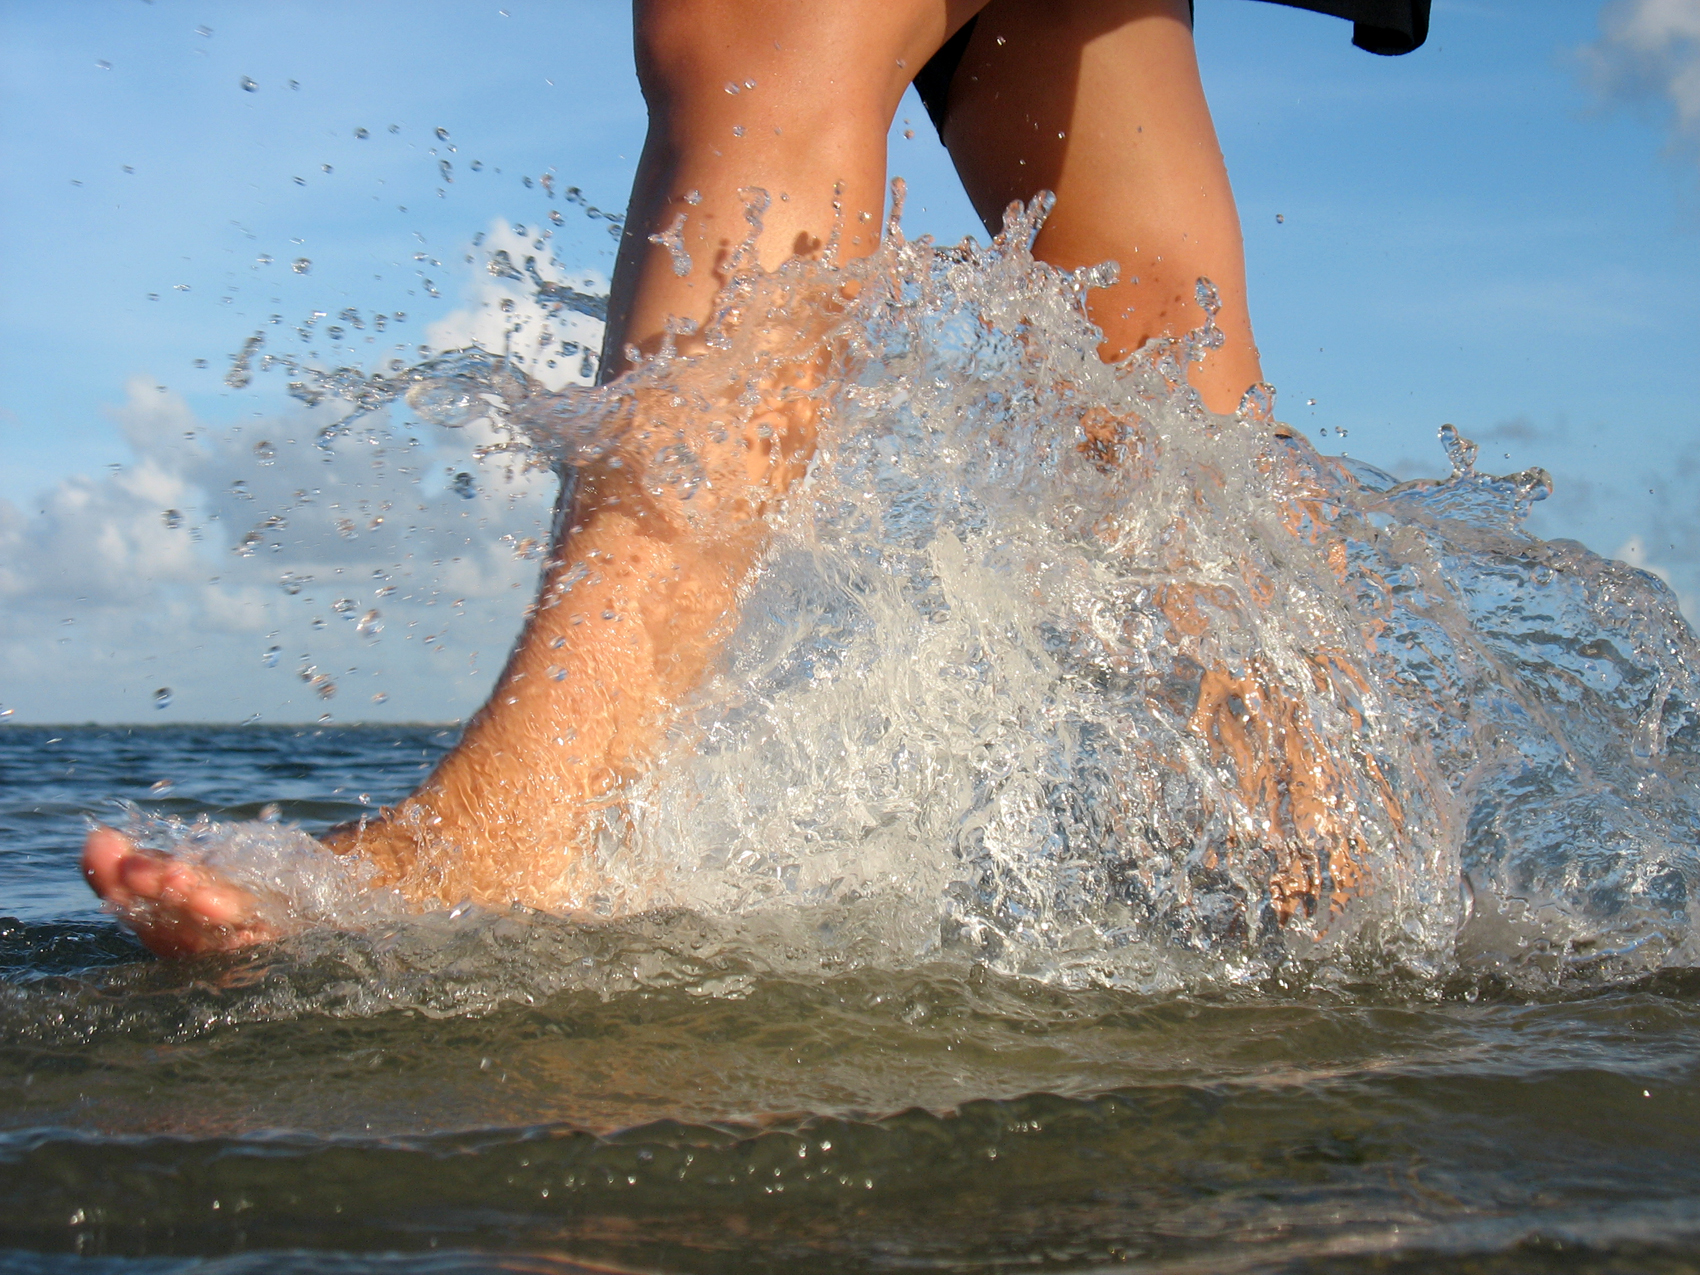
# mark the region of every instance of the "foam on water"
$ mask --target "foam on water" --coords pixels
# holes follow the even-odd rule
[[[326,440],[403,397],[426,420],[478,424],[523,463],[574,467],[656,429],[645,402],[750,416],[780,368],[801,358],[795,331],[833,366],[809,394],[819,415],[819,446],[806,478],[769,517],[773,533],[719,670],[680,715],[664,758],[608,812],[581,890],[562,904],[588,932],[624,916],[727,934],[752,967],[983,962],[1006,973],[1155,990],[1298,974],[1328,982],[1391,974],[1431,983],[1462,968],[1525,982],[1607,978],[1700,961],[1700,651],[1669,590],[1647,573],[1520,529],[1551,483],[1540,470],[1500,478],[1475,472],[1473,445],[1444,428],[1449,477],[1401,483],[1363,463],[1321,454],[1275,419],[1272,391],[1257,386],[1234,417],[1211,415],[1185,384],[1184,367],[1218,339],[1212,328],[1105,366],[1081,301],[1103,271],[1064,273],[1031,258],[1040,208],[1017,209],[991,246],[905,242],[894,219],[883,248],[860,262],[793,263],[766,275],[742,253],[703,354],[664,352],[608,387],[547,385],[521,320],[503,351],[464,350],[382,373],[293,367],[305,398],[339,395],[356,409]],[[330,927],[396,927],[403,907],[296,831],[256,826],[144,824],[142,834],[216,863],[288,915]],[[724,477],[682,428],[648,475],[683,501]],[[548,281],[527,261],[536,290],[532,335],[558,314],[601,315],[593,296]],[[700,397],[705,368],[744,394]],[[491,272],[522,277],[505,252]]]

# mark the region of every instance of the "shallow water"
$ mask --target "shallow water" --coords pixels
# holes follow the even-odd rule
[[[1423,987],[1250,988],[1212,996],[1061,987],[943,962],[905,970],[826,966],[811,976],[765,974],[713,926],[665,916],[587,934],[563,923],[464,915],[362,942],[297,942],[243,956],[168,966],[148,958],[75,892],[74,819],[118,794],[228,818],[248,814],[258,791],[313,827],[347,815],[352,782],[393,800],[447,740],[438,728],[238,729],[0,729],[0,872],[17,918],[0,931],[0,1233],[8,1270],[58,1270],[53,1254],[124,1256],[123,1270],[179,1270],[175,1257],[264,1253],[214,1270],[572,1270],[574,1264],[683,1271],[950,1269],[1360,1270],[1690,1270],[1700,1266],[1700,981],[1677,971],[1577,993],[1518,994],[1481,980]],[[577,986],[560,971],[588,958],[626,970],[631,986]],[[159,774],[178,777],[169,798],[145,793]]]
[[[463,908],[417,916],[314,851],[306,835],[406,794],[454,736],[445,728],[0,728],[0,1042],[0,1268],[167,1269],[436,1270],[1696,1270],[1700,1252],[1700,650],[1668,591],[1646,574],[1519,530],[1545,474],[1479,475],[1468,440],[1442,433],[1451,474],[1410,484],[1311,448],[1256,394],[1236,418],[1209,416],[1179,382],[1210,333],[1106,369],[1078,304],[1088,281],[1034,264],[1025,213],[993,247],[890,243],[866,263],[734,274],[713,358],[747,391],[796,354],[763,342],[848,280],[858,293],[824,341],[837,365],[815,396],[821,450],[785,503],[718,672],[684,710],[663,762],[609,811],[584,880],[559,898],[572,917]],[[704,386],[702,361],[663,356],[607,390],[542,384],[561,315],[594,318],[594,300],[495,249],[489,267],[521,290],[505,357],[466,351],[380,372],[287,364],[303,398],[359,409],[318,436],[325,461],[358,476],[439,423],[463,425],[491,465],[618,452],[684,504],[719,482],[713,431],[742,429],[760,395]],[[237,876],[303,930],[255,952],[173,965],[151,960],[79,892],[74,848],[90,812]],[[647,405],[668,399],[696,423],[661,437]]]

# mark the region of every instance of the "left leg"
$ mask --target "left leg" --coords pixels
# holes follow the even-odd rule
[[[818,333],[806,313],[792,330],[767,334],[781,358],[771,383],[746,388],[710,355],[689,372],[693,396],[714,406],[706,416],[669,392],[634,396],[635,421],[618,451],[582,468],[531,615],[487,703],[469,721],[461,739],[417,792],[368,826],[328,836],[330,848],[372,860],[381,879],[417,901],[567,907],[598,809],[650,762],[675,705],[701,681],[736,613],[737,592],[764,543],[762,512],[805,467],[813,444],[813,413],[796,392],[818,376]],[[835,246],[840,258],[866,255],[877,247],[884,210],[886,131],[910,76],[974,7],[976,0],[639,0],[635,24],[638,70],[651,118],[612,288],[605,371],[622,372],[629,347],[653,353],[667,332],[706,325],[732,253],[748,238],[744,193],[761,187],[771,198],[755,250],[767,268]],[[262,936],[251,924],[253,901],[207,874],[145,854],[112,830],[99,830],[85,846],[85,876],[155,950],[171,955],[238,945]],[[689,497],[654,477],[659,452],[677,439],[695,453],[715,481]],[[678,348],[701,352],[702,342],[684,334]],[[679,256],[651,236],[674,237]]]

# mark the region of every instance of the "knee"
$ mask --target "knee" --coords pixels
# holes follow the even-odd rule
[[[791,0],[637,0],[634,13],[634,51],[640,87],[652,114],[681,114],[726,102],[726,86],[752,80],[785,94],[794,106],[813,102],[828,86],[840,103],[891,96],[893,108],[909,77],[900,67],[918,67],[943,36],[930,6],[918,0],[829,0],[825,3],[800,5]]]

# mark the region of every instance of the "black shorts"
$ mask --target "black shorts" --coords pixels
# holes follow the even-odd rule
[[[1372,53],[1387,55],[1406,54],[1423,44],[1428,34],[1431,0],[1269,0],[1278,3],[1344,18],[1354,23],[1353,44]],[[943,45],[914,78],[914,84],[936,128],[942,133],[951,82],[964,54],[977,19],[972,19]]]

